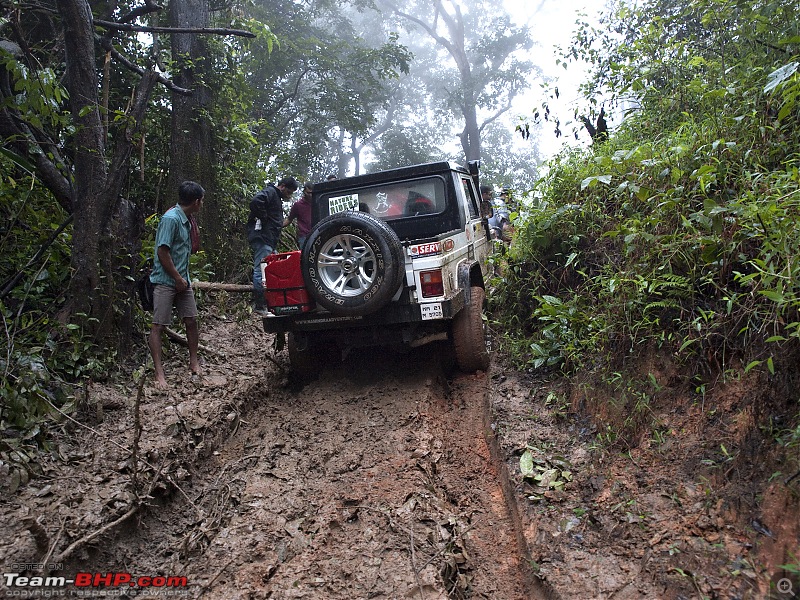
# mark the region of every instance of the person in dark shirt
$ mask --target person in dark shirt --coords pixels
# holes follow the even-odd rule
[[[250,212],[247,224],[247,239],[254,256],[253,288],[255,313],[264,314],[266,310],[262,280],[261,262],[277,248],[284,220],[283,213],[283,200],[289,199],[298,187],[297,181],[292,177],[284,177],[276,185],[271,184],[257,194],[250,203]]]

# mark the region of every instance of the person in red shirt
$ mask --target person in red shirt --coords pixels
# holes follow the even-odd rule
[[[306,182],[303,187],[302,195],[300,199],[292,205],[288,216],[283,223],[283,227],[287,226],[296,219],[297,221],[297,239],[298,247],[301,251],[306,239],[310,231],[311,221],[311,203],[313,188],[311,183]]]

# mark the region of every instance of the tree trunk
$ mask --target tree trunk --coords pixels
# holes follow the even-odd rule
[[[177,187],[183,180],[192,180],[201,184],[206,191],[203,207],[198,220],[202,231],[203,249],[217,256],[222,246],[222,238],[229,233],[220,230],[220,225],[229,222],[221,209],[216,188],[214,143],[210,120],[204,116],[213,108],[214,92],[204,83],[213,77],[213,62],[210,57],[210,49],[204,36],[193,34],[173,34],[172,39],[172,54],[178,68],[173,80],[179,87],[192,90],[190,97],[172,92],[172,104],[171,162],[166,195],[173,200],[166,205],[172,205],[177,198]],[[179,2],[169,2],[169,22],[172,27],[208,27],[210,23],[209,0],[184,0]]]
[[[460,136],[463,150],[467,161],[479,160],[481,157],[481,141],[480,130],[477,120],[477,113],[475,95],[473,88],[473,81],[468,68],[466,72],[462,71],[462,81],[464,97],[464,102],[462,109],[465,125]]]
[[[96,70],[93,20],[89,4],[84,0],[64,0],[56,3],[63,20],[66,69],[66,87],[70,96],[70,105],[76,128],[74,139],[74,212],[72,266],[73,273],[68,296],[71,302],[70,312],[96,318],[98,324],[103,315],[103,304],[100,297],[101,277],[98,263],[100,243],[101,216],[104,212],[102,191],[106,183],[106,164],[104,132],[98,106],[98,80]]]
[[[121,193],[125,182],[134,138],[143,120],[157,75],[151,71],[145,74],[137,85],[129,114],[130,119],[115,132],[116,144],[112,158],[108,162],[105,133],[99,109],[99,85],[96,68],[93,20],[90,7],[86,0],[63,0],[57,4],[63,20],[65,46],[66,84],[76,125],[74,157],[72,261],[73,275],[68,292],[68,301],[63,319],[70,320],[79,319],[97,341],[121,340],[131,331],[132,314],[122,308],[129,305],[131,270],[137,250],[126,242],[136,225],[136,213],[128,209],[119,211]]]

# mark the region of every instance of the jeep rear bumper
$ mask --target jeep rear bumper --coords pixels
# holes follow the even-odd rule
[[[423,331],[430,330],[440,330],[451,321],[456,314],[465,306],[465,290],[459,290],[452,298],[434,303],[437,307],[437,319],[424,319],[421,306],[432,306],[432,304],[410,304],[390,303],[375,313],[364,316],[337,316],[321,309],[315,311],[290,315],[274,316],[270,315],[263,318],[264,331],[270,333],[297,332],[318,332],[329,331],[347,335],[351,332],[357,336],[357,331],[384,330],[391,337],[404,328]],[[441,310],[441,317],[438,316],[439,305]],[[395,339],[398,343],[405,340]],[[381,334],[380,338],[387,337]]]

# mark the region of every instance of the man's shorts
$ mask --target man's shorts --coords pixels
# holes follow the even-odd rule
[[[167,285],[157,284],[154,287],[154,300],[153,323],[167,326],[171,324],[172,312],[173,304],[176,308],[180,319],[195,317],[197,316],[197,309],[193,289],[190,287],[183,292],[177,293],[175,287]]]

